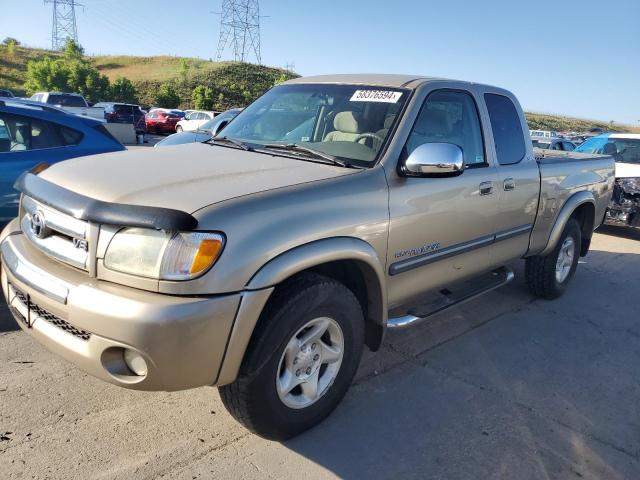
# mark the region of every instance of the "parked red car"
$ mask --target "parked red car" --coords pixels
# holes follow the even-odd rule
[[[162,110],[154,110],[145,115],[145,121],[147,132],[152,133],[168,133],[170,134],[175,133],[175,129],[177,122],[183,118],[175,113]]]

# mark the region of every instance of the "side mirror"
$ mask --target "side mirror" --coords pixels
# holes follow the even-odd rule
[[[225,120],[221,122],[213,129],[212,134],[214,137],[226,127],[229,122],[228,120]]]
[[[402,165],[401,169],[404,174],[408,176],[435,177],[441,177],[456,176],[462,174],[464,170],[464,162],[462,149],[457,145],[449,143],[426,143],[415,148]]]

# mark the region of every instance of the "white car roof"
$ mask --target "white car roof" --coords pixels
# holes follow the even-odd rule
[[[624,133],[615,133],[617,134],[612,134],[608,137],[610,138],[614,138],[633,139],[640,139],[640,134]]]

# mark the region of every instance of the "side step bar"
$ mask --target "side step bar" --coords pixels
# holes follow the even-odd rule
[[[475,298],[483,294],[496,289],[509,283],[514,279],[514,273],[506,267],[502,267],[480,277],[476,282],[471,284],[469,287],[454,291],[446,289],[440,291],[439,296],[435,301],[430,303],[429,308],[424,310],[411,310],[405,315],[388,319],[387,324],[387,328],[400,329],[410,327],[420,323],[434,315],[456,305],[458,305]]]

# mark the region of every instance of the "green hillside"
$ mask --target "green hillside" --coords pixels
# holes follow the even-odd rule
[[[244,105],[278,82],[295,75],[278,68],[233,62],[215,62],[203,59],[166,56],[145,57],[129,56],[98,56],[90,58],[94,65],[113,82],[117,77],[125,77],[133,82],[138,93],[138,101],[145,105],[154,105],[159,87],[164,83],[170,83],[181,98],[181,108],[192,108],[192,90],[199,85],[204,85],[212,89],[215,100],[215,108],[220,109]],[[0,88],[10,88],[16,95],[23,96],[29,94],[24,89],[28,62],[46,57],[60,57],[61,53],[40,49],[16,47],[12,54],[4,46],[0,48]],[[616,123],[612,125],[604,121],[581,119],[558,115],[526,113],[530,128],[561,131],[584,131],[594,127],[606,129],[610,128],[623,132],[640,132],[640,128]]]
[[[182,109],[192,107],[192,90],[201,84],[212,89],[215,109],[224,109],[235,106],[244,106],[276,83],[297,76],[280,68],[236,62],[216,62],[200,59],[164,56],[152,57],[118,56],[98,56],[89,58],[102,74],[106,75],[112,83],[119,77],[125,77],[133,82],[137,92],[138,101],[144,105],[155,105],[157,92],[162,84],[169,83],[180,97]],[[25,92],[28,62],[40,60],[46,57],[60,58],[62,53],[17,46],[12,53],[6,46],[0,46],[0,88],[8,88],[18,96],[26,96],[33,92]]]

